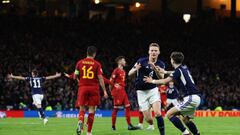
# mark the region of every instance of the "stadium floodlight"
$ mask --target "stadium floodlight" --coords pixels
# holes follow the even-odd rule
[[[96,4],[99,4],[100,2],[100,0],[94,0],[95,5]]]
[[[138,8],[142,5],[138,2],[136,2],[135,5],[136,8]]]
[[[10,0],[2,0],[2,4],[6,4],[10,3]]]
[[[185,23],[188,23],[190,21],[191,17],[191,15],[189,14],[183,14],[183,21],[184,19]]]

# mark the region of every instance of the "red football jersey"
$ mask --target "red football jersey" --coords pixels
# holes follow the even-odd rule
[[[165,85],[161,85],[157,88],[159,88],[159,90],[161,98],[161,102],[165,105],[166,105],[167,95],[166,96],[166,91],[168,87]]]
[[[125,87],[126,83],[125,85],[125,78],[126,74],[124,70],[119,68],[115,68],[114,71],[113,71],[111,76],[112,80],[113,83],[117,83],[123,87]]]
[[[80,60],[77,64],[75,69],[79,74],[79,86],[97,86],[99,85],[98,76],[98,75],[102,75],[102,69],[101,64],[97,61],[91,58],[87,58]]]

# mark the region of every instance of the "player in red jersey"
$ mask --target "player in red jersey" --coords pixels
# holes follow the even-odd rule
[[[105,86],[102,74],[102,70],[101,65],[98,61],[94,60],[96,53],[97,49],[93,46],[89,46],[87,49],[87,57],[79,61],[76,65],[75,71],[74,74],[74,78],[79,78],[78,87],[79,85],[78,96],[78,104],[80,107],[79,118],[77,130],[77,135],[81,135],[82,131],[83,122],[84,116],[84,111],[86,106],[88,106],[89,116],[88,114],[87,125],[87,135],[92,135],[92,132],[91,132],[94,119],[95,111],[96,106],[99,105],[100,101],[99,85],[99,83],[102,88],[104,92],[104,97],[106,98],[108,97]]]
[[[109,89],[111,90],[111,94],[113,98],[114,110],[113,108],[112,117],[112,129],[115,130],[116,130],[116,125],[115,127],[117,114],[119,108],[124,105],[125,109],[125,115],[128,126],[128,130],[135,130],[139,128],[135,127],[131,124],[130,115],[130,103],[128,99],[128,97],[125,91],[125,85],[126,87],[125,80],[126,74],[123,68],[126,66],[126,61],[124,56],[120,56],[115,59],[115,60],[118,66],[117,69],[116,67],[112,73],[110,80],[111,81],[113,85],[109,85]]]
[[[74,78],[74,72],[70,74],[66,73],[64,73],[64,76],[70,79],[79,81],[79,79],[78,78]],[[82,123],[84,125],[84,117],[82,119],[81,116],[84,116],[85,116],[86,108],[83,108],[85,109],[80,112],[82,113],[79,113],[78,119],[79,121],[81,117]],[[110,81],[110,80],[103,76],[104,83],[106,84],[113,85]],[[81,99],[77,99],[76,104],[75,102],[75,106],[77,109],[80,105],[79,106],[78,101]],[[82,131],[83,133],[83,128],[84,126],[82,126]],[[79,98],[80,98],[80,96],[76,96]],[[96,106],[95,110],[97,108]],[[78,93],[79,95],[79,90]],[[87,122],[86,125],[87,127]]]
[[[168,87],[165,85],[160,85],[158,86],[159,90],[161,99],[162,109],[163,107],[165,111],[166,110],[167,104],[167,91]]]

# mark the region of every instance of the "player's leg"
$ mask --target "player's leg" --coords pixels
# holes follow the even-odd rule
[[[180,130],[183,134],[184,135],[190,135],[190,133],[185,127],[181,121],[176,115],[178,115],[180,113],[178,109],[175,107],[171,108],[169,111],[168,109],[167,115],[168,119],[172,122],[174,126]]]
[[[157,121],[158,128],[161,135],[165,135],[164,120],[161,114],[161,105],[160,101],[157,101],[153,103],[152,107],[154,111],[155,117]]]
[[[188,116],[186,116],[182,118],[183,121],[190,131],[195,135],[200,135],[200,134],[196,126],[193,121],[192,122]]]
[[[142,111],[145,119],[146,121],[149,125],[147,129],[148,130],[154,130],[153,119],[152,115],[152,111],[150,107],[148,110]]]
[[[138,119],[139,117],[139,122],[138,127],[141,129],[143,129],[143,121],[144,117],[143,112],[139,110],[139,114]]]
[[[128,130],[135,130],[139,129],[139,128],[132,125],[131,123],[130,108],[130,102],[129,102],[127,94],[125,92],[125,95],[123,99],[123,103],[125,108],[125,113],[126,121],[128,125]]]
[[[87,135],[91,135],[92,128],[94,120],[95,110],[96,106],[89,106],[89,113],[87,121],[88,126],[87,124]]]
[[[79,106],[80,111],[79,109],[78,120],[77,132],[76,130],[77,134],[77,135],[81,135],[81,134],[83,131],[84,120],[85,110],[84,106]]]
[[[194,113],[196,109],[199,105],[201,100],[199,96],[197,95],[190,95],[192,96],[188,96],[189,101],[190,99],[190,104],[186,104],[184,108],[181,110],[181,114],[183,114],[184,118],[183,116],[183,121],[185,124],[194,135],[198,135],[199,133],[199,132],[195,124],[191,121],[190,122],[190,118],[193,118],[194,117]]]
[[[118,106],[114,106],[112,113],[112,130],[116,130],[116,125],[115,127],[117,115],[118,110]]]
[[[43,95],[38,94],[34,94],[32,97],[33,99],[33,103],[36,107],[38,111],[38,113],[40,116],[40,118],[44,119],[45,117],[45,115],[41,104],[42,104]]]
[[[94,120],[94,116],[96,111],[96,106],[99,105],[100,101],[100,97],[98,89],[95,89],[95,86],[94,88],[89,90],[88,97],[87,101],[88,101],[89,112],[87,122],[87,135],[92,135],[92,131],[91,133],[92,129]]]
[[[137,93],[137,97],[140,111],[143,113],[143,116],[147,122],[148,124],[149,122],[150,128],[151,126],[153,130],[154,129],[153,122],[152,114],[150,110],[150,106],[151,108],[149,101],[146,99],[148,99],[148,95],[147,93],[149,92],[145,91],[138,90]]]
[[[148,94],[149,94],[149,101],[152,106],[155,116],[155,117],[157,121],[158,128],[161,135],[164,135],[165,134],[164,121],[164,120],[161,114],[161,105],[160,94],[158,88],[156,88],[158,87],[154,88],[151,90],[150,91]]]
[[[41,94],[36,94],[32,96],[33,98],[33,102],[35,105],[38,111],[38,114],[41,116],[39,117],[43,119],[44,126],[45,125],[48,123],[48,120],[45,116],[44,111],[42,107],[42,105],[43,95]]]
[[[79,94],[78,92],[77,105],[79,105],[79,110],[80,108],[78,118],[78,123],[76,133],[77,131],[77,135],[81,135],[83,131],[84,120],[85,110],[84,112],[85,108],[85,105],[89,103],[87,102],[88,96],[86,96],[88,91],[86,89],[85,89],[78,90]]]

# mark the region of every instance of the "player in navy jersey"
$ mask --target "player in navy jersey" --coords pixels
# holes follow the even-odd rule
[[[165,64],[162,61],[158,60],[158,56],[160,53],[160,48],[158,44],[156,43],[151,43],[149,46],[149,52],[148,50],[149,56],[138,59],[133,68],[129,71],[128,75],[131,76],[135,74],[136,74],[135,87],[137,91],[138,102],[140,109],[140,111],[142,111],[144,116],[146,120],[150,125],[151,126],[152,125],[150,128],[154,129],[153,125],[152,124],[153,122],[151,108],[152,108],[155,114],[156,119],[160,134],[163,135],[165,134],[164,127],[164,121],[162,117],[161,112],[160,94],[158,88],[156,84],[145,83],[143,79],[145,75],[146,76],[150,76],[155,79],[162,78],[164,77],[164,74],[162,74],[156,69],[159,68],[165,68]]]
[[[165,84],[174,80],[177,84],[178,91],[183,95],[179,97],[183,97],[182,100],[178,100],[177,104],[173,105],[175,106],[169,110],[168,109],[167,116],[168,118],[174,125],[177,128],[184,134],[182,135],[191,135],[191,134],[185,127],[177,116],[177,115],[181,114],[183,117],[183,121],[185,124],[194,135],[200,135],[200,134],[196,126],[190,119],[193,118],[195,110],[200,104],[200,93],[196,86],[188,69],[187,66],[183,65],[182,63],[184,59],[184,56],[182,52],[173,52],[170,57],[171,59],[171,63],[175,70],[170,74],[170,76],[165,79],[155,80],[150,76],[146,76],[143,80],[147,83],[158,84]]]
[[[172,81],[170,82],[169,82],[167,90],[167,106],[166,104],[167,108],[172,104],[173,105],[175,105],[177,102],[177,98],[178,100],[179,94],[177,89],[174,85],[174,82]]]
[[[48,121],[48,120],[45,116],[44,112],[42,108],[42,101],[44,97],[43,94],[43,84],[45,81],[46,80],[53,79],[57,78],[61,76],[61,73],[56,73],[56,74],[51,76],[43,77],[38,76],[38,71],[34,69],[31,73],[33,75],[29,77],[17,76],[10,74],[10,78],[21,80],[24,80],[29,82],[31,89],[32,96],[33,100],[33,104],[35,105],[38,110],[38,113],[41,119],[43,119],[44,125],[46,125]]]

